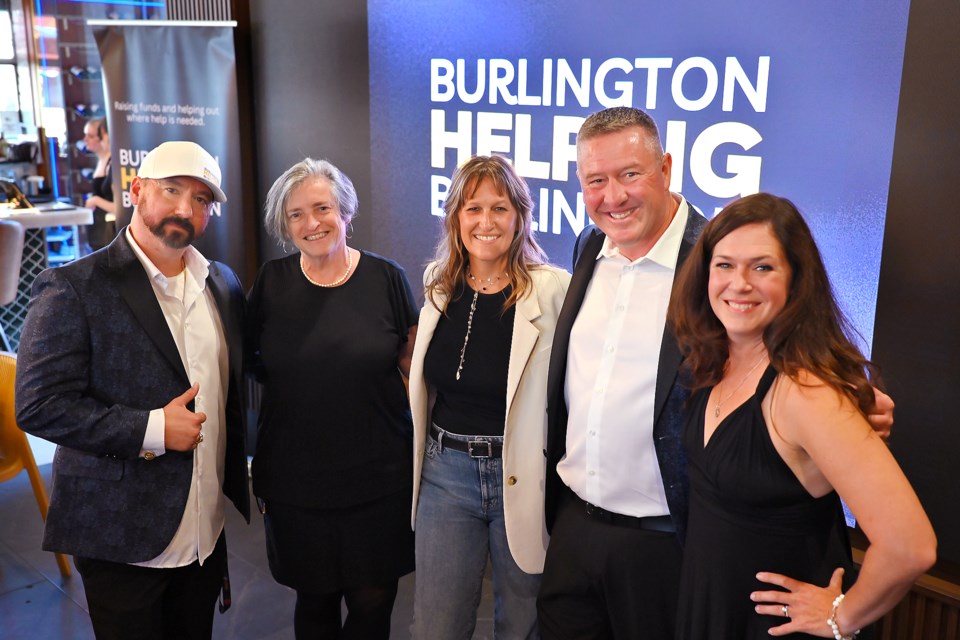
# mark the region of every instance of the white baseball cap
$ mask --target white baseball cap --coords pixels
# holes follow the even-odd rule
[[[201,181],[211,189],[215,202],[227,202],[226,194],[220,188],[221,172],[216,160],[204,149],[195,143],[187,141],[170,141],[161,144],[152,150],[142,159],[137,174],[140,178],[161,179],[182,176],[194,178]]]

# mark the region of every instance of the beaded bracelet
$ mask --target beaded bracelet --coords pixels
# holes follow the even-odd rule
[[[841,631],[837,622],[838,609],[846,594],[840,593],[833,602],[831,614],[826,623],[831,629],[834,636],[835,640],[854,640],[860,635],[860,630],[855,631],[851,634],[845,636]]]

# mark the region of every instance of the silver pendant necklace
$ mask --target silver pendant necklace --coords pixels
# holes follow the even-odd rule
[[[753,372],[767,356],[765,352],[749,370],[743,378],[726,398],[720,399],[720,396],[722,392],[722,381],[718,388],[718,401],[715,407],[715,418],[719,418],[721,405],[732,397],[746,381]]]
[[[459,363],[456,374],[456,380],[460,380],[465,361],[465,355],[472,327],[472,322],[476,308],[479,294],[481,290],[485,292],[487,288],[499,282],[505,273],[498,274],[494,277],[479,280],[469,271],[467,271],[467,276],[479,289],[475,288],[469,312],[466,332],[464,342],[460,354]]]
[[[456,380],[460,380],[465,360],[465,355],[472,327],[472,322],[476,308],[479,294],[479,290],[475,290],[471,303],[464,342],[460,354],[459,363],[456,374]]]

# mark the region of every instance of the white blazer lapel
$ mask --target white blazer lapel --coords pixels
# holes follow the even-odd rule
[[[508,372],[506,403],[506,415],[509,417],[514,398],[527,363],[537,344],[540,334],[540,330],[533,322],[540,317],[541,312],[535,291],[529,291],[516,305]],[[506,423],[509,430],[509,418]]]

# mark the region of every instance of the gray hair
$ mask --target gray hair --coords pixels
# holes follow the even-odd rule
[[[645,111],[632,107],[613,107],[592,114],[585,119],[578,133],[577,142],[579,149],[579,143],[606,134],[620,131],[633,127],[638,127],[646,133],[647,146],[657,159],[661,158],[664,154],[660,139],[658,128],[654,120]]]
[[[290,194],[310,179],[324,179],[329,182],[341,217],[345,225],[350,224],[358,209],[358,198],[353,184],[349,178],[331,163],[323,159],[317,160],[307,157],[284,172],[274,183],[268,192],[264,208],[265,213],[264,226],[269,235],[283,245],[292,240],[287,228],[285,210]]]

